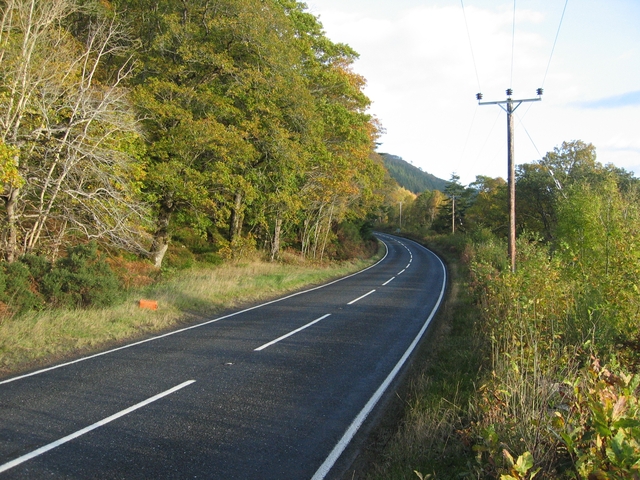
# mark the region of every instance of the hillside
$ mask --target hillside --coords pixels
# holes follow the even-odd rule
[[[426,190],[437,190],[444,191],[447,181],[434,176],[412,165],[400,157],[385,153],[379,153],[383,159],[385,167],[391,176],[397,181],[399,185],[416,194],[422,193]]]

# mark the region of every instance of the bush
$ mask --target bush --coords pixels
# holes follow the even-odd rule
[[[109,266],[107,262],[98,255],[96,242],[91,242],[87,244],[70,247],[67,251],[67,257],[59,259],[52,270],[43,277],[41,287],[51,304],[57,307],[102,307],[112,305],[116,301],[121,290],[116,276]]]
[[[29,267],[25,264],[21,262],[4,263],[4,299],[13,313],[20,313],[29,310],[42,308],[44,305],[44,300],[38,292],[37,287],[30,273]]]
[[[46,257],[32,254],[27,254],[19,258],[20,263],[24,264],[28,268],[30,276],[35,283],[39,285],[45,275],[49,273],[52,268],[52,264]]]
[[[221,265],[224,261],[222,257],[218,253],[208,252],[204,253],[198,255],[197,258],[199,262],[214,266]]]
[[[374,237],[371,230],[370,224],[366,223],[359,225],[353,222],[347,221],[343,221],[337,227],[335,237],[332,247],[328,252],[330,253],[332,258],[339,260],[346,260],[356,258],[369,256],[376,252],[377,246],[377,242]]]
[[[195,256],[189,249],[184,246],[170,245],[165,257],[163,264],[163,269],[169,269],[182,270],[190,268],[195,265]]]

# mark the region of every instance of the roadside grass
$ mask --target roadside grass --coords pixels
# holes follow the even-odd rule
[[[172,273],[156,284],[128,291],[120,304],[108,308],[83,310],[77,309],[49,309],[0,320],[0,376],[7,376],[67,358],[96,351],[121,343],[144,337],[201,320],[205,317],[244,305],[277,297],[311,285],[316,285],[360,270],[381,258],[384,250],[382,246],[372,259],[320,264],[300,261],[284,263],[265,261],[256,257],[217,266],[199,266]],[[138,302],[141,298],[157,300],[158,310],[139,309]]]
[[[429,246],[448,262],[449,286],[447,299],[437,317],[434,330],[419,352],[407,379],[408,385],[400,394],[405,406],[397,423],[397,429],[365,471],[357,473],[357,478],[368,479],[418,479],[417,471],[425,478],[449,479],[464,476],[470,471],[469,460],[474,455],[461,439],[466,426],[469,403],[476,391],[476,383],[483,356],[483,346],[477,333],[479,315],[468,288],[468,274],[464,265],[460,263],[459,239],[444,237],[430,242]]]

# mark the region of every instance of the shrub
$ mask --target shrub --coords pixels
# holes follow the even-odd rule
[[[111,305],[116,301],[120,292],[120,286],[116,276],[106,261],[99,256],[95,241],[87,244],[70,247],[67,251],[67,256],[58,260],[52,270],[43,277],[42,284],[42,291],[53,305],[59,307],[102,307]]]
[[[20,313],[29,310],[42,308],[44,305],[44,300],[38,292],[37,287],[30,273],[28,266],[21,262],[4,263],[4,284],[4,299],[13,313]]]
[[[170,245],[165,257],[163,264],[164,269],[184,270],[193,267],[195,264],[195,256],[189,249],[184,246]]]
[[[219,254],[211,252],[207,252],[198,255],[197,258],[199,262],[214,266],[221,265],[224,261],[222,257]]]
[[[575,472],[579,478],[590,479],[632,479],[640,477],[640,403],[638,399],[640,376],[627,373],[614,361],[610,367],[602,366],[597,358],[592,357],[591,365],[585,368],[577,380],[569,379],[565,385],[569,387],[565,408],[556,410],[554,426],[556,433],[562,440],[572,460]]]
[[[366,223],[359,225],[350,221],[343,221],[337,226],[336,233],[332,247],[330,251],[332,257],[338,260],[345,260],[372,255],[377,248],[377,243],[372,233],[370,224]]]
[[[52,268],[52,264],[46,257],[38,255],[28,254],[19,258],[20,263],[24,264],[28,268],[30,276],[35,283],[39,285],[45,275],[49,273]]]

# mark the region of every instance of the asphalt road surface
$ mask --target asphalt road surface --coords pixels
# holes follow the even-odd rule
[[[389,388],[422,336],[443,297],[446,283],[445,267],[433,253],[408,240],[382,235],[378,236],[387,246],[387,255],[374,266],[339,281],[219,317],[197,325],[47,369],[0,381],[0,478],[41,479],[49,478],[106,479],[317,479],[339,477],[345,449],[353,449],[352,438]]]

